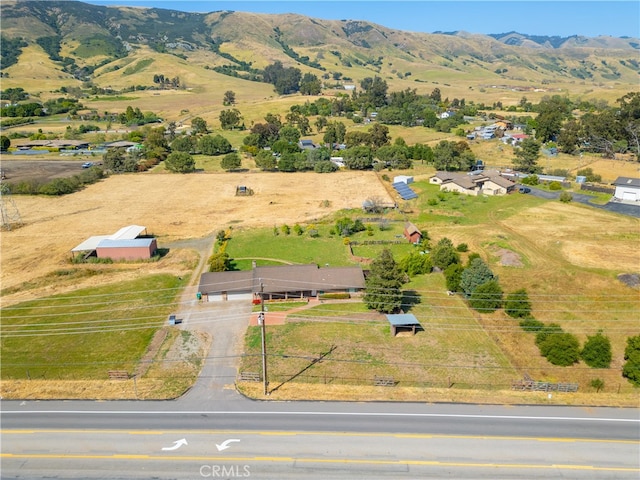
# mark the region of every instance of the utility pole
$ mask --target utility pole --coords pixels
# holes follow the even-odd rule
[[[268,395],[267,363],[266,348],[266,339],[265,341],[266,334],[265,325],[264,294],[264,286],[260,278],[260,287],[261,307],[261,311],[258,318],[261,326],[261,336],[262,358],[262,368],[263,378],[264,396]]]

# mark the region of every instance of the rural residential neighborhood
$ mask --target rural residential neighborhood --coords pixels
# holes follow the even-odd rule
[[[289,4],[285,11],[186,10],[188,6],[6,0],[2,5],[2,50],[0,86],[1,338],[2,464],[9,478],[44,478],[43,461],[52,460],[52,476],[79,478],[101,477],[113,467],[113,478],[234,478],[432,478],[485,478],[490,464],[497,478],[528,478],[535,467],[546,479],[598,471],[605,479],[637,476],[637,413],[640,382],[640,68],[637,37],[404,30],[363,19],[338,19],[330,9],[318,17],[294,12],[311,6]],[[624,459],[603,456],[609,441],[625,452]]]
[[[436,331],[463,317],[487,334],[487,345],[470,347],[473,357],[502,344],[486,365],[503,365],[499,380],[506,391],[525,375],[543,382],[548,379],[579,385],[578,393],[592,398],[592,383],[603,381],[605,392],[633,392],[633,373],[628,377],[626,343],[634,332],[632,318],[622,313],[637,308],[637,254],[635,233],[640,212],[640,174],[633,139],[638,127],[638,93],[624,87],[605,104],[594,91],[592,100],[545,88],[516,88],[504,98],[486,98],[471,85],[463,92],[436,82],[408,87],[374,69],[355,80],[323,74],[325,66],[295,57],[302,70],[279,59],[264,65],[264,84],[244,77],[225,77],[222,67],[202,85],[224,80],[223,96],[200,109],[181,100],[196,95],[195,90],[156,72],[149,87],[128,93],[121,86],[105,88],[100,71],[95,70],[91,95],[78,83],[44,90],[32,83],[11,84],[20,74],[9,66],[3,82],[3,269],[4,355],[20,354],[26,369],[4,362],[3,385],[17,385],[28,369],[30,379],[49,380],[56,360],[37,351],[22,351],[20,338],[32,322],[7,323],[22,302],[68,295],[111,295],[113,287],[139,281],[141,293],[147,276],[172,285],[159,303],[149,295],[110,326],[125,325],[137,349],[104,357],[111,369],[133,375],[141,358],[153,357],[176,341],[165,335],[164,346],[144,341],[167,329],[166,315],[179,315],[186,321],[170,327],[199,335],[199,326],[189,324],[189,310],[222,301],[258,303],[266,312],[266,325],[275,310],[290,328],[302,321],[329,317],[385,329],[385,314],[414,315],[423,328],[417,342],[426,342]],[[395,373],[394,363],[407,360],[405,346],[399,343],[378,376],[398,378],[393,385],[438,385],[444,377],[480,387],[482,379],[469,377],[451,359],[447,375]],[[551,323],[576,345],[576,356],[549,361],[535,334]],[[585,343],[599,334],[608,344],[605,371],[585,370],[580,355]],[[148,63],[183,61],[170,51],[150,53],[145,39],[135,50],[138,67],[130,75],[144,85]],[[543,301],[545,295],[566,289],[564,277],[574,268],[588,286],[569,297]],[[618,298],[623,320],[607,329],[607,305],[598,306],[604,289]],[[607,144],[599,133],[613,113],[624,119]],[[42,40],[16,48],[18,63],[25,47],[51,56],[51,48]],[[261,369],[247,357],[236,366],[238,379],[246,368],[262,379]],[[478,304],[473,291],[482,284],[498,301]],[[236,354],[252,355],[250,326]],[[59,347],[80,362],[85,354],[69,347],[61,334]],[[519,294],[527,309],[510,313],[509,300]],[[98,367],[86,379],[99,385],[106,372]],[[438,343],[443,353],[463,347],[447,340]],[[237,379],[228,380],[251,396],[251,384]],[[138,315],[145,318],[144,330],[130,330]],[[426,350],[420,356],[425,371],[433,371]],[[341,374],[325,362],[322,377]],[[336,343],[320,331],[313,334],[321,342]],[[218,59],[239,62],[236,56],[224,54]],[[62,389],[66,374],[55,368]],[[374,380],[356,375],[363,387]],[[270,374],[292,367],[276,364]],[[586,306],[583,315],[574,310],[576,303]],[[289,346],[300,354],[310,346]],[[375,272],[378,262],[385,265],[378,277]],[[467,287],[469,275],[481,275]],[[47,68],[58,68],[53,55]],[[626,55],[612,47],[609,55]],[[237,321],[249,326],[251,316]],[[299,78],[296,72],[312,68]]]

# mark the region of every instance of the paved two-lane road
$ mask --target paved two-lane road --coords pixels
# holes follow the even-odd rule
[[[253,402],[238,397],[234,402],[221,402],[220,409],[199,408],[177,402],[2,402],[2,478],[107,478],[138,479],[249,478],[272,479],[408,478],[570,478],[589,479],[638,478],[640,452],[638,411],[634,409],[487,406],[372,403]]]

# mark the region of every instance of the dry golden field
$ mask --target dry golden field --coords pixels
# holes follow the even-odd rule
[[[230,225],[239,228],[311,221],[341,208],[359,208],[364,200],[372,195],[388,199],[387,191],[374,172],[353,172],[346,171],[325,176],[313,173],[278,174],[270,173],[241,173],[174,175],[170,174],[143,174],[114,176],[74,194],[55,198],[40,196],[13,196],[24,224],[21,228],[2,232],[2,289],[9,288],[42,278],[56,270],[68,267],[71,249],[92,235],[110,234],[127,225],[134,224],[146,226],[148,232],[157,235],[160,249],[177,240],[198,238],[210,235]],[[142,272],[151,273],[163,268],[176,269],[183,259],[172,261],[177,252],[160,264],[121,266],[121,275],[138,275]],[[51,294],[62,288],[77,288],[83,285],[49,286],[43,292],[37,282],[33,291],[23,287],[18,294],[3,296],[3,303]],[[256,193],[250,197],[235,197],[236,185],[246,185]]]

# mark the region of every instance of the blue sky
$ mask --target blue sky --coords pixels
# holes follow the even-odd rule
[[[444,1],[419,0],[407,1],[392,1],[372,0],[350,1],[329,0],[321,1],[248,1],[243,0],[229,1],[125,0],[90,0],[85,2],[100,5],[126,5],[152,7],[202,13],[220,10],[228,10],[264,13],[297,13],[321,19],[336,19],[367,20],[390,28],[423,32],[464,30],[473,33],[502,33],[513,31],[535,35],[564,36],[578,35],[591,36],[603,35],[640,37],[640,4],[639,0],[609,1],[525,1],[521,0],[467,1],[448,0]]]

